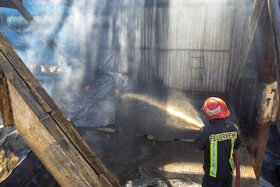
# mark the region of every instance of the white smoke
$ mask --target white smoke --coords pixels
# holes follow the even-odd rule
[[[139,70],[141,61],[140,62],[141,52],[141,37],[143,34],[143,28],[142,28],[144,20],[144,0],[135,0],[133,1],[125,0],[120,2],[118,11],[116,13],[115,27],[116,31],[116,37],[118,42],[119,48],[119,53],[116,55],[119,55],[119,59],[117,61],[117,71],[120,73],[127,73],[131,70],[133,74],[133,78],[137,78],[137,74]],[[129,69],[129,65],[131,62],[135,66],[131,69]],[[132,53],[134,55],[131,59]]]
[[[72,90],[77,90],[81,85],[86,75],[86,71],[89,65],[93,74],[98,65],[97,56],[99,51],[100,45],[97,41],[101,38],[102,33],[98,27],[102,24],[102,18],[98,17],[96,12],[105,7],[105,3],[95,0],[73,0],[70,5],[64,6],[67,0],[49,0],[46,7],[39,7],[48,13],[40,16],[33,16],[41,19],[34,21],[28,30],[33,32],[33,38],[28,36],[25,37],[25,41],[30,48],[20,55],[24,60],[28,67],[35,63],[50,63],[58,66],[61,70],[61,77],[59,87],[62,92]],[[57,45],[53,61],[46,61],[49,59],[41,59],[43,53],[39,55],[35,46],[39,46],[38,42],[38,38],[34,38],[34,33],[36,36],[36,33],[42,33],[46,36],[51,38]],[[112,33],[108,33],[107,39],[104,41],[108,43],[104,45],[110,48],[112,37],[111,38]],[[40,38],[41,42],[47,43],[44,38]],[[40,51],[47,50],[43,48],[38,50]],[[111,32],[111,24],[109,29]]]
[[[83,0],[79,1],[74,1],[71,7],[71,11],[67,18],[63,23],[63,25],[59,33],[57,33],[57,45],[60,50],[70,47],[75,51],[79,51],[79,56],[72,56],[70,59],[71,66],[64,61],[59,60],[58,63],[64,73],[64,75],[61,80],[60,88],[68,89],[70,86],[74,89],[78,88],[82,82],[85,75],[85,66],[87,59],[86,55],[87,47],[87,39],[90,39],[90,33],[92,33],[93,24],[95,23],[95,15],[94,13],[96,5],[96,0],[92,1]],[[61,18],[59,19],[53,19],[57,21],[52,24],[54,25],[58,25]],[[53,0],[54,4],[58,1]],[[49,35],[53,34],[50,31]],[[49,30],[53,32],[55,30]],[[94,61],[90,63],[95,63]]]

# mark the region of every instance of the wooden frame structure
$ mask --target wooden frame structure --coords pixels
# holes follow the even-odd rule
[[[110,173],[77,132],[72,125],[66,118],[33,75],[18,56],[4,37],[0,33],[0,80],[1,108],[4,125],[7,127],[14,125],[25,141],[54,177],[61,186],[120,186],[118,180]]]

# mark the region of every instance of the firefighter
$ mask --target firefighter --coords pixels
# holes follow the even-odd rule
[[[194,142],[196,147],[200,150],[204,150],[204,163],[203,167],[205,174],[204,172],[202,187],[232,187],[232,175],[235,167],[234,160],[234,153],[233,148],[237,149],[241,143],[240,138],[239,131],[237,127],[234,123],[226,121],[225,119],[230,113],[225,103],[222,99],[215,97],[209,97],[204,103],[203,109],[204,113],[209,120],[210,125],[203,127],[200,132],[195,138]]]

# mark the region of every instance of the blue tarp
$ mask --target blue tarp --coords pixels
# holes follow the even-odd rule
[[[0,7],[0,31],[1,33],[18,53],[21,58],[26,62],[40,62],[49,63],[53,64],[54,58],[53,52],[50,47],[48,47],[45,41],[35,32],[30,28],[30,24],[26,21],[16,9]],[[68,14],[70,10],[70,7],[59,5],[55,7],[50,3],[46,1],[30,0],[22,0],[23,4],[26,8],[35,18],[38,23],[44,28],[51,24],[51,20],[44,15],[54,15],[52,14],[63,15]],[[62,50],[66,55],[70,55],[77,54],[78,51],[65,46]],[[53,33],[50,37],[54,40],[57,38],[56,33]],[[26,53],[32,51],[31,55],[26,55]],[[68,44],[73,46],[73,44],[69,43]]]

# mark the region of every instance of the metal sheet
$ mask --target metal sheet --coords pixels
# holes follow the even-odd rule
[[[225,93],[227,84],[227,79],[231,46],[234,6],[190,6],[180,7],[171,5],[167,8],[157,7],[135,8],[136,12],[132,9],[128,10],[127,9],[119,10],[117,16],[120,21],[127,17],[131,21],[122,22],[120,29],[117,33],[120,46],[120,51],[115,52],[115,59],[116,71],[130,75],[134,78],[148,82],[155,79],[159,79],[163,81],[165,86],[187,90],[196,90],[219,93]],[[127,34],[123,37],[123,32]]]

